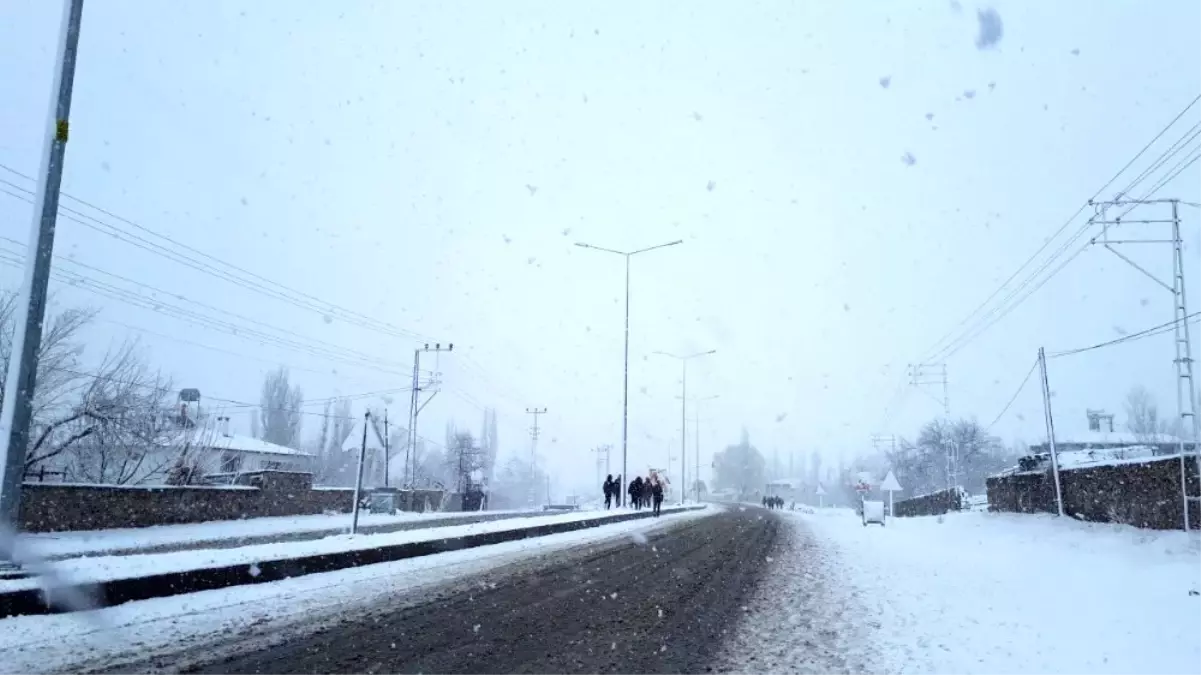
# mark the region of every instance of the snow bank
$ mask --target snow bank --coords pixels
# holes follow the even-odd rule
[[[475,534],[504,531],[558,523],[566,523],[597,518],[596,512],[572,512],[531,519],[510,519],[376,534],[338,535],[318,539],[217,549],[203,549],[161,553],[73,558],[52,563],[54,571],[66,581],[77,583],[109,580],[175,572],[187,570],[243,564],[250,565],[259,561],[367,549],[420,541],[433,541]],[[41,578],[0,580],[0,592],[40,586]]]
[[[0,673],[72,672],[97,670],[130,671],[119,664],[154,659],[171,671],[187,666],[172,657],[185,649],[219,660],[224,643],[232,638],[271,644],[292,640],[344,618],[348,613],[361,614],[378,602],[401,602],[407,593],[422,592],[434,585],[460,580],[537,556],[624,536],[645,546],[647,532],[716,513],[716,508],[657,519],[641,519],[553,535],[250,586],[243,586],[129,603],[116,607],[72,614],[14,617],[0,621]],[[504,583],[503,577],[489,578],[490,583]]]
[[[874,672],[965,673],[1196,673],[1201,671],[1201,597],[1189,593],[1201,590],[1201,538],[1195,533],[1144,530],[1122,525],[1086,523],[1044,515],[961,513],[941,517],[890,519],[885,527],[865,527],[844,509],[807,514],[782,513],[800,538],[811,539],[818,564],[811,571],[831,596],[823,608],[858,642],[857,653],[843,655]],[[813,592],[814,581],[800,577],[791,584],[794,599]]]
[[[21,534],[18,541],[40,557],[47,558],[92,554],[186,543],[331,530],[342,528],[349,529],[352,515],[339,514],[258,518],[136,528]],[[423,514],[406,512],[395,515],[360,513],[360,526],[374,526],[406,522],[429,521],[469,517],[480,514],[456,512]],[[484,514],[523,514],[529,511],[486,511]]]

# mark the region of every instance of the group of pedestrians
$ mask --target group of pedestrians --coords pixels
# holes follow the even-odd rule
[[[764,496],[762,500],[763,506],[769,509],[783,509],[785,502],[783,498],[778,496]]]
[[[664,487],[663,483],[654,471],[644,479],[641,475],[631,481],[626,489],[629,496],[629,502],[637,511],[645,507],[652,508],[655,516],[660,515],[661,507],[664,497]],[[615,479],[611,474],[606,477],[603,487],[606,510],[620,504],[621,491],[623,486],[622,479],[619,474]]]

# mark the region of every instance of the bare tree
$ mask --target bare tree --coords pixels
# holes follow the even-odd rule
[[[72,475],[85,482],[112,484],[130,484],[165,479],[171,466],[179,461],[181,454],[188,452],[188,435],[173,407],[175,391],[171,380],[150,366],[137,342],[127,342],[104,357],[99,370],[105,375],[95,377],[76,405],[80,415],[66,426],[68,438],[78,437],[69,447],[70,468]]]
[[[268,442],[287,447],[296,447],[299,442],[302,417],[300,409],[303,401],[303,393],[300,386],[291,386],[287,367],[281,366],[266,375],[263,385],[260,402],[260,411],[262,434],[262,439]]]
[[[103,378],[111,375],[103,365],[95,374],[86,372],[80,362],[84,349],[79,334],[95,316],[94,309],[70,308],[56,313],[49,318],[40,345],[36,387],[32,401],[31,439],[26,451],[25,470],[56,460],[74,444],[91,434],[102,413],[93,407],[77,405]],[[4,393],[16,326],[15,319],[16,295],[11,293],[0,293],[0,407],[4,404]]]
[[[1159,418],[1157,404],[1152,394],[1144,387],[1137,384],[1128,391],[1124,405],[1127,418],[1127,428],[1139,443],[1155,443],[1163,440],[1164,436],[1170,432],[1171,425],[1166,421]]]

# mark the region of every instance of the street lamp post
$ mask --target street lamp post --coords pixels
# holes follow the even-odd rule
[[[624,350],[622,448],[622,477],[625,481],[628,476],[627,466],[628,450],[628,383],[629,361],[629,320],[630,298],[630,258],[635,255],[666,247],[682,244],[682,239],[671,242],[629,252],[615,250],[591,245],[586,243],[578,242],[576,246],[624,256],[626,264],[625,273],[625,327]],[[619,490],[620,505],[625,505],[625,498],[626,490]]]
[[[685,356],[681,356],[670,353],[658,351],[653,353],[659,355],[666,356],[680,360],[682,365],[682,393],[680,397],[681,401],[681,456],[682,462],[681,483],[682,487],[680,500],[682,505],[684,498],[684,494],[686,490],[686,450],[685,446],[686,440],[686,382],[687,364],[689,360],[703,356],[714,354],[717,350],[710,350]]]
[[[720,398],[720,395],[711,395],[711,396],[699,398],[694,398],[694,426],[695,440],[694,445],[695,461],[694,468],[695,466],[694,489],[695,501],[699,504],[700,500],[699,487],[700,465],[699,455],[700,439],[699,423],[700,419],[699,410],[699,404],[704,401],[708,401]]]

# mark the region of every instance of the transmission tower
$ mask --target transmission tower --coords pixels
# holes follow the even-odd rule
[[[1192,453],[1201,477],[1201,421],[1197,414],[1197,401],[1185,289],[1183,250],[1178,199],[1134,200],[1120,199],[1098,202],[1089,201],[1096,211],[1089,223],[1102,225],[1102,232],[1089,242],[1094,245],[1101,245],[1135,269],[1171,293],[1173,302],[1174,346],[1173,360],[1175,367],[1179,429],[1176,434],[1179,455],[1183,521],[1186,532],[1190,527],[1189,502],[1201,502],[1201,495],[1190,491],[1186,467],[1185,435],[1192,435]],[[1170,285],[1113,247],[1127,244],[1169,244],[1172,251],[1172,279]],[[1170,237],[1164,238],[1139,238],[1132,229],[1168,229]],[[1131,212],[1144,207],[1152,207],[1159,212],[1155,218],[1124,218]],[[1127,206],[1118,216],[1109,219],[1109,209]],[[1116,230],[1121,238],[1109,237]],[[1118,230],[1123,225],[1128,226],[1126,230]]]

